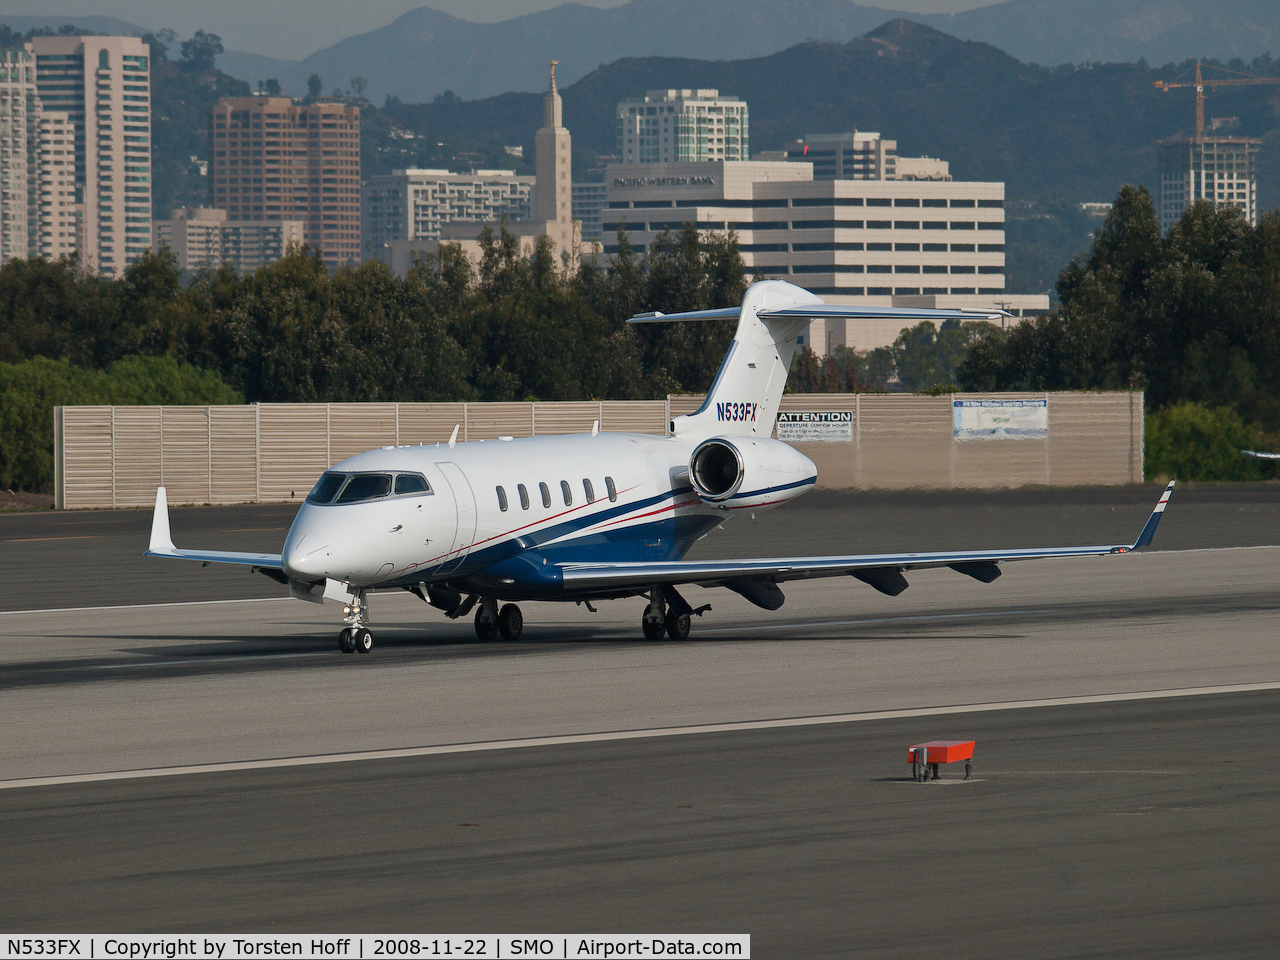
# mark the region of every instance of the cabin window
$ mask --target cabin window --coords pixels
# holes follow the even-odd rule
[[[523,484],[518,484],[518,490],[519,498],[522,509],[528,510],[530,506],[530,502],[528,492],[526,486]]]
[[[396,476],[394,490],[396,495],[421,494],[431,494],[430,486],[421,474],[400,474]]]
[[[612,477],[606,476],[605,481],[608,497],[611,502],[615,502],[617,499],[617,491],[616,486]]]
[[[550,491],[548,486],[545,482],[541,482],[539,485],[542,501],[544,508],[550,508],[552,504]]]
[[[500,510],[505,513],[508,509],[508,500],[504,488],[500,485],[495,487]]]
[[[346,474],[331,472],[324,472],[307,498],[308,502],[319,504],[326,504],[330,503],[347,478]]]
[[[583,481],[584,490],[587,504],[593,503],[595,499],[593,487],[589,479],[584,478]]]
[[[561,483],[561,487],[564,503],[567,507],[572,504],[572,495],[570,486],[568,482],[562,479]]]

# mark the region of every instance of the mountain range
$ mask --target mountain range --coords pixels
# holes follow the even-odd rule
[[[571,4],[497,23],[471,23],[423,6],[405,14],[386,27],[352,37],[297,62],[229,51],[219,59],[220,69],[253,82],[275,77],[287,92],[301,95],[312,72],[321,76],[325,89],[346,88],[351,77],[361,76],[374,103],[390,94],[405,102],[424,102],[449,89],[466,100],[545,86],[549,60],[559,59],[558,75],[566,84],[622,57],[683,57],[714,61],[761,57],[810,40],[845,43],[902,16],[960,38],[990,43],[1024,62],[1046,64],[1146,61],[1156,65],[1198,57],[1250,60],[1271,50],[1280,56],[1280,1],[1262,0],[1014,0],[957,14],[924,16],[840,0],[635,0],[608,10]]]
[[[218,64],[226,73],[252,82],[275,77],[287,93],[302,95],[312,72],[322,77],[325,91],[347,87],[354,76],[365,78],[369,99],[379,103],[389,94],[407,102],[427,101],[449,89],[466,100],[543,88],[549,59],[561,61],[558,75],[566,85],[619,58],[661,56],[715,61],[758,58],[810,40],[844,44],[900,16],[960,38],[990,43],[1023,62],[1047,65],[1146,61],[1155,65],[1201,57],[1248,61],[1268,51],[1280,57],[1280,0],[1012,0],[955,14],[920,15],[842,0],[633,0],[607,11],[574,3],[496,23],[473,23],[424,6],[403,15],[390,24],[349,38],[298,61],[233,51],[223,54]],[[139,34],[166,26],[162,23],[141,27],[108,17],[0,16],[0,21],[21,32],[36,26],[70,23],[98,32]]]

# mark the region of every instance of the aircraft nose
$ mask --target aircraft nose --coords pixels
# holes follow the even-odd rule
[[[282,552],[282,568],[286,575],[293,579],[312,582],[325,578],[329,554],[327,541],[319,536],[314,517],[309,516],[310,511],[304,506],[300,511],[289,531]]]

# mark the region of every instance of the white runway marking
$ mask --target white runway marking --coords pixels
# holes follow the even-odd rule
[[[521,739],[447,744],[342,753],[66,775],[0,781],[0,789],[60,785],[306,766],[374,760],[396,759],[539,747],[784,728],[1048,707],[1148,700],[1271,690],[1280,690],[1280,681],[1226,685],[988,703],[887,710],[859,713],[616,731]]]

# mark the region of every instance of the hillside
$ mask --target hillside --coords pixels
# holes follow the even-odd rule
[[[326,90],[347,85],[351,77],[362,76],[374,103],[389,95],[405,101],[426,101],[448,89],[467,99],[541,88],[549,59],[561,60],[559,73],[570,84],[599,66],[626,57],[677,57],[713,61],[762,57],[810,40],[843,44],[901,16],[958,37],[993,44],[1019,60],[1049,65],[1089,62],[1148,62],[1156,65],[1198,57],[1251,59],[1268,51],[1280,54],[1280,4],[1272,0],[1039,0],[1014,0],[953,15],[918,15],[841,0],[636,0],[608,11],[573,3],[496,23],[472,23],[426,7],[410,11],[385,27],[347,38],[298,62],[229,51],[220,60],[221,69],[251,81],[277,78],[287,93],[301,95],[312,72],[321,76]]]

